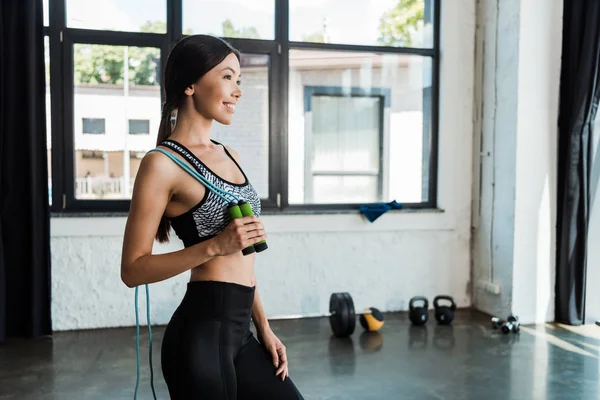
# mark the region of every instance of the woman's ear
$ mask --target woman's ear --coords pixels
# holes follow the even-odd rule
[[[195,89],[193,85],[189,85],[185,90],[185,95],[190,96],[191,96],[195,93]]]

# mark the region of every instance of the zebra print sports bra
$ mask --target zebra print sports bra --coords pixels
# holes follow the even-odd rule
[[[183,214],[168,219],[174,231],[182,241],[185,247],[191,246],[214,237],[224,230],[230,221],[227,211],[227,206],[222,199],[210,190],[206,189],[204,197],[199,203]],[[255,216],[259,217],[261,212],[261,205],[260,198],[240,166],[223,145],[211,139],[213,143],[223,146],[226,154],[232,160],[242,173],[244,177],[244,183],[238,184],[222,179],[211,170],[197,157],[183,145],[171,139],[160,142],[160,146],[168,147],[183,157],[205,178],[212,184],[246,201],[251,206]]]

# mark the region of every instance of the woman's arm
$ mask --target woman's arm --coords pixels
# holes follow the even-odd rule
[[[208,241],[174,252],[156,255],[152,254],[147,254],[139,257],[127,264],[123,264],[121,270],[121,277],[123,282],[130,288],[145,284],[149,284],[165,280],[180,274],[212,259],[217,256],[216,250],[211,242]]]
[[[286,348],[273,332],[271,329],[265,314],[257,287],[255,291],[255,296],[252,311],[252,318],[257,330],[257,335],[259,340],[265,348],[271,355],[273,363],[276,369],[275,376],[280,376],[283,382],[289,374],[289,369]]]
[[[176,252],[157,255],[151,254],[157,229],[168,203],[172,197],[177,166],[166,157],[158,153],[149,153],[143,159],[137,174],[132,195],[132,199],[124,235],[121,265],[121,279],[129,288],[144,284],[158,282],[180,274],[217,256],[217,251],[214,247],[214,241],[207,241]]]
[[[258,286],[256,286],[254,301],[252,309],[252,319],[256,327],[258,335],[261,335],[269,330],[270,330],[270,326],[266,316],[260,296],[258,290]],[[256,283],[256,277],[255,280]]]

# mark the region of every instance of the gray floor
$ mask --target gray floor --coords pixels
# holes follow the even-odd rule
[[[600,328],[594,325],[574,329],[555,325],[525,326],[519,335],[504,335],[490,329],[488,316],[470,311],[460,311],[452,326],[440,327],[431,319],[426,329],[411,327],[404,313],[386,314],[386,324],[379,333],[365,334],[357,324],[357,331],[347,340],[332,339],[328,320],[323,318],[271,322],[273,329],[288,348],[291,376],[307,400],[326,399],[545,399],[573,400],[578,399],[600,400]],[[136,374],[135,329],[111,329],[95,331],[56,333],[53,337],[32,342],[12,339],[0,347],[0,399],[115,399],[132,399]],[[154,360],[155,385],[159,399],[169,399],[160,370],[160,345],[163,329],[157,326],[154,330]],[[151,399],[148,362],[148,335],[142,337],[142,374],[138,399]]]

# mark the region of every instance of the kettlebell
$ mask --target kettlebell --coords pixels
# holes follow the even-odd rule
[[[422,296],[415,296],[410,300],[409,305],[409,318],[411,322],[415,325],[423,325],[427,322],[428,318],[428,301],[426,297]],[[423,305],[419,307],[414,304],[419,301],[423,301]]]
[[[448,325],[453,321],[454,317],[454,312],[456,308],[456,304],[454,300],[451,296],[443,295],[439,295],[434,298],[435,317],[439,324],[444,325]],[[439,304],[440,300],[445,300],[451,302],[450,306],[443,306]]]

